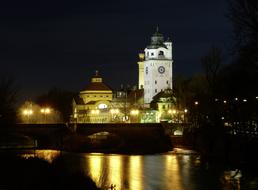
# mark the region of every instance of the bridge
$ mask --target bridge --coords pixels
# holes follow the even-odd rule
[[[93,151],[110,152],[132,152],[130,151],[138,152],[145,151],[149,152],[164,151],[172,148],[171,147],[169,135],[173,130],[173,126],[166,125],[159,123],[150,123],[146,124],[136,123],[118,123],[90,124],[69,124],[67,125],[62,123],[60,124],[19,124],[11,126],[2,127],[0,130],[1,136],[6,136],[7,141],[9,137],[17,141],[17,137],[21,139],[23,138],[22,142],[28,140],[25,144],[35,145],[39,148],[61,149],[69,151],[74,151],[89,152]],[[174,129],[178,129],[178,126],[174,126]]]

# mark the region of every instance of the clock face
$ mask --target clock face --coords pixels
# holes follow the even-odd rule
[[[158,72],[161,74],[163,74],[165,72],[165,68],[163,66],[159,66],[158,68]]]

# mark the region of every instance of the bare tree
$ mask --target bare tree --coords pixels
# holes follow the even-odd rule
[[[221,66],[222,60],[221,56],[221,52],[219,48],[213,46],[208,52],[206,55],[201,58],[201,62],[205,72],[205,74],[207,81],[209,90],[212,96],[216,95],[214,94],[216,89],[218,73]]]
[[[18,89],[16,84],[15,83],[14,79],[13,79],[9,77],[2,77],[0,80],[0,124],[15,123],[16,121],[16,115],[15,106],[17,99],[17,95]]]
[[[239,68],[238,72],[243,76],[244,84],[249,86],[245,91],[248,92],[252,96],[258,93],[257,85],[258,79],[258,0],[229,0],[229,17],[233,24],[234,34],[236,43],[234,48],[236,55],[235,63],[237,63]]]
[[[256,0],[229,0],[229,17],[233,24],[234,29],[234,33],[237,43],[237,47],[239,48],[254,42],[257,44],[258,34],[258,1]]]

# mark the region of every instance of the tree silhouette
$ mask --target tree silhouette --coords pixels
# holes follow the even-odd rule
[[[17,96],[18,90],[17,86],[15,83],[14,79],[13,79],[9,77],[2,77],[0,80],[0,125],[1,123],[4,127],[4,124],[15,123],[16,121],[16,116],[15,105],[17,100]]]

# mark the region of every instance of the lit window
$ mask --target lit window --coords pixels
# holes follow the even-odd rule
[[[99,104],[98,107],[99,109],[103,109],[107,108],[107,105],[102,103],[103,104]]]

